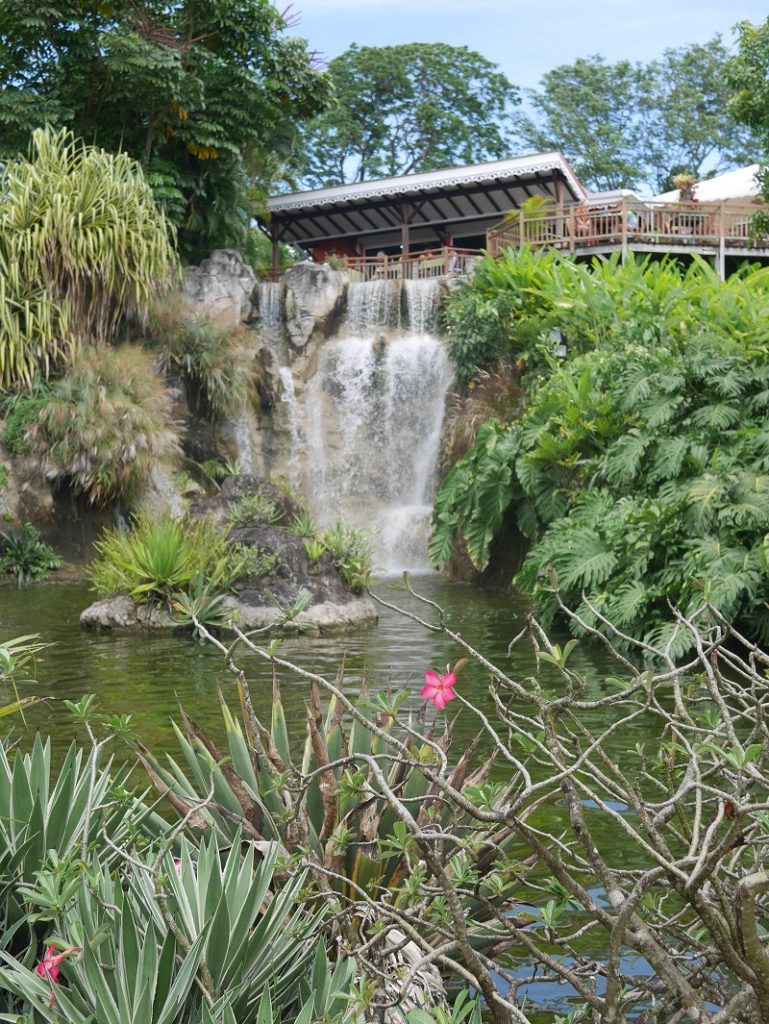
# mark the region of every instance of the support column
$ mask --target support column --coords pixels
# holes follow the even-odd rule
[[[725,264],[726,251],[725,244],[725,233],[726,227],[724,219],[724,207],[722,202],[719,207],[718,218],[718,230],[719,238],[718,253],[716,259],[716,269],[718,277],[723,281],[726,277]]]
[[[556,199],[557,214],[556,233],[559,238],[565,237],[564,200],[565,189],[564,182],[558,177],[554,175],[554,183]]]
[[[408,204],[404,202],[401,205],[401,236],[402,258],[408,258],[410,250],[409,221],[410,209]]]

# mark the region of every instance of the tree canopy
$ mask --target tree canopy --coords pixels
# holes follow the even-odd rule
[[[285,36],[286,20],[267,0],[201,0],[19,0],[0,9],[0,157],[26,150],[32,130],[46,124],[69,127],[84,140],[113,152],[122,150],[140,161],[156,195],[177,227],[183,251],[194,258],[216,245],[239,242],[249,221],[249,171],[274,171],[276,154],[286,157],[295,143],[298,122],[316,115],[328,100],[328,77],[317,69],[303,39]]]
[[[647,186],[661,190],[672,187],[673,175],[686,170],[696,175],[736,162],[753,160],[751,130],[738,124],[729,108],[730,86],[725,73],[729,53],[718,35],[707,43],[666,50],[660,59],[646,64],[621,61],[611,64],[599,55],[578,59],[574,64],[559,66],[543,76],[540,89],[531,93],[532,113],[518,118],[517,129],[521,145],[540,150],[562,148],[585,184],[596,189]]]
[[[754,133],[763,165],[759,174],[764,199],[769,202],[769,17],[763,24],[756,26],[746,21],[738,24],[738,52],[727,65],[727,78],[732,91],[730,102],[731,112],[736,119]],[[760,212],[755,219],[757,229],[765,231],[769,226],[769,217]]]
[[[304,148],[306,162],[301,174],[308,185],[317,187],[427,170],[507,156],[511,151],[510,110],[520,101],[519,92],[491,62],[470,49],[442,44],[413,43],[386,47],[353,47],[331,62],[329,68],[337,102],[312,122],[305,133]]]

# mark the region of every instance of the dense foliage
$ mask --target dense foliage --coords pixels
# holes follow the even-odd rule
[[[736,162],[749,163],[755,158],[755,137],[750,127],[738,124],[729,109],[730,87],[725,71],[729,53],[718,35],[710,41],[664,51],[660,58],[646,64],[624,60],[609,64],[602,56],[583,57],[573,64],[556,67],[543,76],[539,89],[531,92],[532,113],[520,117],[517,122],[518,137],[523,147],[543,151],[560,148],[571,161],[583,183],[595,189],[646,186],[658,191],[672,188],[673,175],[686,170],[698,176]]]
[[[352,47],[330,62],[329,71],[334,87],[336,103],[307,127],[304,148],[306,164],[301,173],[310,188],[435,169],[510,155],[509,115],[512,107],[520,101],[518,92],[494,64],[470,49],[437,43],[410,43],[384,47]]]
[[[286,36],[286,20],[268,0],[220,0],[216,3],[187,0],[175,4],[76,2],[44,2],[5,4],[0,11],[0,156],[12,156],[26,148],[30,129],[44,124],[67,125],[80,137],[111,152],[124,152],[141,162],[159,200],[178,229],[183,252],[192,257],[206,254],[213,248],[243,240],[251,213],[251,179],[273,174],[294,146],[297,123],[320,112],[329,96],[326,75],[315,69],[304,39]]]
[[[580,607],[583,590],[591,604],[629,634],[654,636],[667,616],[667,597],[688,611],[706,596],[726,614],[749,626],[754,636],[769,642],[769,614],[764,603],[769,567],[764,539],[769,531],[769,430],[769,353],[765,325],[769,310],[769,271],[746,272],[722,284],[705,264],[696,264],[682,278],[674,265],[595,264],[591,269],[561,258],[523,254],[505,259],[495,273],[506,283],[499,296],[506,332],[495,322],[492,348],[499,353],[504,335],[510,356],[531,343],[536,323],[535,301],[540,303],[545,345],[552,325],[562,331],[572,354],[564,365],[531,382],[528,408],[519,422],[489,421],[479,432],[475,445],[446,477],[435,504],[432,556],[439,565],[449,559],[459,530],[476,565],[488,562],[490,545],[511,509],[518,528],[534,544],[516,581],[533,595],[536,611],[549,623],[558,609],[555,581],[566,604]],[[488,266],[456,301],[460,311],[471,301],[493,303]],[[586,620],[593,614],[581,605]]]
[[[216,419],[229,415],[237,416],[247,400],[254,371],[253,354],[248,352],[242,331],[218,326],[210,320],[183,315],[175,303],[156,309],[150,323],[149,336],[155,347],[159,348],[166,368],[176,370],[184,381],[189,406],[194,412]]]
[[[111,341],[125,317],[144,317],[151,302],[171,280],[177,266],[165,219],[156,207],[152,193],[136,163],[123,153],[111,155],[95,147],[82,146],[67,132],[35,131],[32,156],[8,162],[0,178],[0,389],[31,385],[35,378],[46,377],[52,369],[71,363],[85,345]]]
[[[17,529],[0,531],[0,573],[15,576],[20,587],[34,579],[44,579],[62,563],[52,548],[42,540],[39,530],[31,523],[21,523]]]
[[[737,54],[731,59],[726,68],[728,82],[731,92],[729,103],[732,116],[754,133],[759,149],[758,157],[762,165],[758,174],[764,201],[769,202],[769,17],[763,24],[754,25],[747,21],[738,24]],[[769,231],[769,216],[761,211],[754,218],[756,231],[762,233]]]
[[[237,552],[227,545],[226,532],[219,529],[206,518],[183,520],[143,515],[137,519],[130,530],[105,532],[95,544],[98,556],[87,569],[88,575],[95,589],[102,595],[127,594],[138,603],[157,602],[167,603],[186,590],[196,579],[200,579],[213,591],[223,591],[240,575],[243,566]]]
[[[154,465],[167,459],[179,452],[178,431],[171,417],[171,400],[162,378],[156,373],[152,355],[138,346],[124,345],[116,348],[89,349],[53,384],[32,425],[28,427],[19,443],[22,454],[34,461],[47,479],[70,485],[77,492],[85,493],[94,505],[103,505],[115,500],[130,500],[146,481]]]

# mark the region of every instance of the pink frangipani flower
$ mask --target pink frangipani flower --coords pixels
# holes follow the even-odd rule
[[[457,681],[455,673],[447,671],[446,675],[441,675],[433,669],[426,671],[425,678],[425,685],[420,693],[422,697],[433,702],[437,708],[443,709],[448,702],[456,698],[453,688]]]
[[[58,954],[55,953],[55,946],[50,945],[47,950],[42,961],[36,967],[37,973],[43,978],[48,977],[53,984],[59,984],[59,964],[70,955],[82,951],[80,947],[71,947]]]

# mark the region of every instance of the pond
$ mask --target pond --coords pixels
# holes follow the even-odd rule
[[[96,692],[103,713],[132,715],[138,735],[152,749],[171,749],[176,746],[171,724],[179,703],[201,724],[215,730],[221,721],[216,695],[218,687],[232,691],[232,676],[224,669],[222,656],[213,646],[193,641],[187,633],[120,633],[84,631],[79,626],[79,613],[94,599],[86,583],[60,583],[22,588],[0,587],[0,640],[37,631],[51,645],[40,657],[36,681],[23,687],[23,694],[34,693],[46,701],[27,712],[21,745],[27,745],[36,729],[51,736],[54,752],[61,756],[73,736],[73,722],[62,701]],[[347,687],[355,694],[365,673],[371,690],[410,687],[417,706],[426,668],[443,670],[463,653],[453,643],[386,609],[380,609],[380,620],[375,627],[331,636],[298,635],[283,640],[280,655],[304,668],[333,678],[344,658]],[[521,595],[484,591],[469,585],[449,583],[435,574],[412,579],[413,588],[444,607],[449,625],[489,657],[520,676],[534,669],[530,658],[517,651],[512,661],[507,654],[508,642],[522,627],[529,606]],[[245,653],[239,659],[249,678],[257,711],[269,717],[272,685],[271,669],[263,659]],[[283,672],[280,679],[288,721],[302,733],[307,684]],[[385,581],[376,588],[383,598],[434,619],[434,613]],[[486,672],[469,665],[461,675],[462,690],[469,696],[480,697],[487,685]],[[21,725],[18,717],[13,727],[18,734]]]
[[[36,681],[24,686],[22,693],[34,693],[45,700],[26,713],[26,727],[16,715],[12,731],[22,747],[29,746],[36,731],[50,736],[55,760],[60,760],[77,730],[62,701],[95,692],[103,713],[132,715],[136,733],[154,752],[178,750],[171,724],[181,703],[191,717],[217,738],[222,732],[217,687],[235,699],[231,675],[224,669],[222,656],[212,645],[195,642],[187,633],[103,633],[80,630],[79,613],[93,598],[85,583],[59,583],[19,589],[0,588],[0,640],[37,631],[51,645],[39,661]],[[410,687],[413,707],[421,706],[419,694],[427,667],[443,671],[463,654],[453,642],[388,609],[380,609],[379,623],[370,628],[336,636],[301,635],[284,639],[279,654],[301,667],[333,678],[344,658],[346,689],[354,696],[365,674],[371,691]],[[484,591],[469,585],[452,584],[435,574],[413,578],[413,588],[445,609],[448,625],[486,656],[519,679],[534,672],[534,658],[525,644],[508,654],[509,641],[523,628],[529,605],[522,595]],[[257,712],[269,720],[272,689],[272,669],[263,659],[244,653],[238,660],[249,679]],[[279,679],[290,730],[300,744],[303,740],[307,683],[283,671]],[[604,692],[606,676],[617,670],[601,648],[580,644],[571,663],[586,672],[596,693]],[[464,667],[458,682],[465,696],[483,703],[489,674],[473,664]],[[384,598],[435,622],[435,612],[393,587],[394,581],[383,581],[374,589]],[[569,988],[549,983],[530,994],[541,1005],[568,1012]],[[476,732],[477,723],[460,714],[455,733],[459,750]],[[427,719],[442,728],[443,714],[430,708]],[[0,704],[12,695],[0,693]],[[621,763],[623,750],[613,753]],[[521,971],[529,970],[522,957]]]

